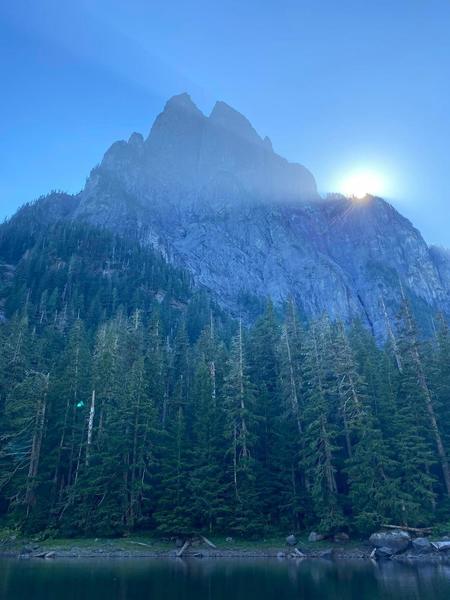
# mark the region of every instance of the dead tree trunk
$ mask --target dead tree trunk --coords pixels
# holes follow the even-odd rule
[[[86,460],[85,462],[86,466],[89,466],[90,452],[92,443],[93,431],[94,420],[95,414],[95,403],[96,393],[94,389],[92,392],[91,405],[88,420],[87,441],[86,452]]]
[[[285,337],[289,371],[290,383],[291,395],[290,393],[291,403],[291,408],[296,422],[299,435],[302,435],[302,425],[301,423],[299,406],[297,388],[295,378],[290,345],[288,329],[285,326]]]

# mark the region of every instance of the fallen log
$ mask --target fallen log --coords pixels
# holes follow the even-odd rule
[[[420,534],[430,533],[432,532],[432,528],[417,528],[405,526],[395,525],[382,524],[381,527],[384,528],[400,530]]]
[[[151,548],[151,545],[141,542],[131,540],[127,540],[128,543],[142,546],[146,547]]]
[[[201,537],[200,535],[201,540],[206,544],[212,548],[215,549],[217,548],[217,546],[209,540],[209,539],[202,535]]]
[[[176,554],[177,557],[181,557],[191,544],[191,540],[187,540]]]
[[[295,555],[298,557],[302,557],[302,558],[306,556],[306,555],[297,548],[295,546],[294,551]]]

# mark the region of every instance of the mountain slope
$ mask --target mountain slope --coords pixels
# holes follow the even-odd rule
[[[439,310],[450,315],[449,259],[444,253],[429,249],[418,231],[390,205],[381,199],[369,197],[360,202],[336,195],[324,200],[318,196],[314,178],[304,166],[290,163],[275,153],[269,140],[258,135],[246,118],[222,102],[217,102],[209,118],[202,114],[186,93],[171,99],[156,120],[147,139],[135,132],[128,141],[115,142],[106,153],[101,164],[92,171],[85,188],[76,198],[64,203],[70,209],[61,217],[55,208],[56,218],[79,219],[137,239],[140,243],[157,248],[172,262],[191,271],[196,281],[214,291],[220,303],[234,313],[248,311],[248,298],[270,296],[277,304],[293,296],[307,318],[325,313],[348,320],[360,316],[377,335],[382,335],[386,326],[383,301],[390,316],[395,317],[403,292],[408,295],[424,328],[430,327],[430,315]]]

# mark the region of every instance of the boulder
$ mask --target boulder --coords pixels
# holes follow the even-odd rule
[[[324,538],[325,537],[321,534],[317,533],[313,531],[309,534],[308,539],[309,542],[318,542],[323,540]]]
[[[450,541],[439,541],[435,542],[431,542],[431,545],[437,550],[441,552],[442,551],[450,551]]]
[[[231,537],[227,537],[226,540],[227,543],[231,543],[233,542],[233,538]]]
[[[389,559],[394,553],[391,548],[387,547],[378,547],[380,548],[376,548],[375,555],[376,559]]]
[[[334,557],[334,553],[333,549],[327,549],[319,553],[319,558],[326,559],[333,559]]]
[[[295,535],[292,534],[286,537],[286,544],[290,546],[294,546],[297,544],[297,540],[295,536]]]
[[[278,552],[276,556],[279,559],[284,559],[286,556],[287,555],[283,552]]]
[[[391,554],[397,554],[405,551],[410,546],[411,538],[407,532],[402,530],[394,530],[396,531],[380,532],[375,533],[370,536],[369,541],[374,548],[388,548],[391,552]]]
[[[431,553],[436,550],[432,545],[428,538],[423,537],[419,537],[412,540],[412,544],[413,550],[415,554],[427,554]]]

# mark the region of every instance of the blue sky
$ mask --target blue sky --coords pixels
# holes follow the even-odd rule
[[[147,134],[154,119],[169,96],[187,90],[201,109],[208,113],[216,99],[224,100],[246,115],[261,135],[269,135],[277,152],[312,169],[323,193],[337,190],[343,178],[359,168],[377,171],[386,179],[385,196],[422,231],[427,241],[450,246],[449,208],[450,196],[450,0],[267,0],[223,1],[63,0],[16,0],[0,4],[0,63],[2,87],[0,98],[0,219],[11,213],[21,204],[55,188],[77,193],[83,186],[86,176],[114,140],[128,137],[133,130]]]

